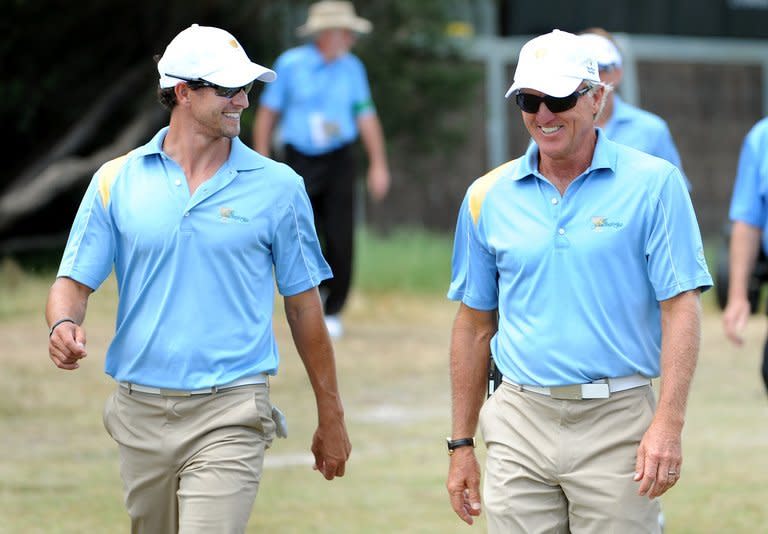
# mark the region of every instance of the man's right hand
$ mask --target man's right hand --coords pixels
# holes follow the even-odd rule
[[[480,468],[472,447],[462,447],[455,450],[451,456],[448,477],[446,485],[452,506],[456,514],[467,524],[472,525],[474,521],[473,516],[479,516],[481,512],[481,499],[479,487],[480,483]]]
[[[730,341],[739,346],[744,344],[743,332],[745,328],[751,312],[749,300],[745,297],[741,298],[734,298],[729,295],[727,304],[722,317],[723,328],[726,336]]]
[[[69,370],[74,370],[79,368],[79,360],[87,356],[85,331],[80,326],[70,322],[58,324],[49,338],[49,355],[54,364],[60,369]]]
[[[342,415],[341,415],[330,423],[320,423],[313,437],[311,450],[315,460],[313,468],[321,473],[326,480],[332,480],[336,477],[343,477],[345,473],[345,467],[351,453],[351,445]]]

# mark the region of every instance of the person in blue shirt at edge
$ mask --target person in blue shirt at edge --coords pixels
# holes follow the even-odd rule
[[[312,39],[308,43],[286,51],[278,57],[274,69],[278,74],[278,81],[266,87],[261,96],[253,130],[254,149],[263,155],[269,154],[274,129],[279,120],[285,162],[302,176],[311,201],[318,233],[321,239],[324,254],[335,276],[321,284],[327,326],[332,338],[344,335],[340,316],[348,295],[352,277],[357,167],[355,153],[355,142],[359,133],[369,161],[367,180],[368,191],[374,202],[383,199],[389,190],[390,178],[382,129],[372,100],[364,64],[350,51],[359,34],[370,33],[372,26],[368,20],[358,17],[351,2],[341,1],[321,1],[310,6],[306,23],[298,28],[298,35]]]
[[[624,102],[616,92],[623,78],[623,64],[621,54],[613,36],[603,28],[593,27],[580,32],[579,37],[593,53],[598,64],[600,79],[604,83],[606,94],[604,109],[595,124],[601,128],[609,139],[632,147],[652,155],[663,158],[678,167],[689,191],[693,188],[683,170],[681,159],[666,121],[653,113]]]
[[[768,118],[764,118],[753,126],[743,140],[729,212],[729,217],[732,222],[729,249],[729,270],[727,303],[723,313],[722,320],[725,334],[730,341],[741,347],[744,343],[743,331],[751,314],[751,309],[748,297],[749,278],[754,268],[761,245],[764,251],[768,251],[768,214],[766,196],[768,187]],[[761,372],[766,390],[768,392],[768,339],[764,346]]]
[[[50,358],[59,369],[76,370],[87,355],[84,321],[88,299],[115,268],[119,298],[115,335],[107,351],[105,370],[118,383],[104,410],[104,426],[118,445],[126,505],[134,532],[244,532],[260,484],[264,454],[275,436],[285,437],[284,419],[269,399],[268,376],[278,371],[278,352],[272,330],[274,284],[284,297],[285,311],[296,348],[306,368],[317,401],[318,425],[311,445],[316,468],[328,480],[344,475],[351,448],[344,421],[331,342],[323,322],[318,283],[332,274],[322,257],[302,179],[287,166],[259,155],[239,141],[240,119],[254,81],[271,82],[276,73],[251,61],[236,39],[225,30],[194,24],[174,37],[158,62],[160,102],[170,110],[170,122],[145,145],[103,165],[93,177],[77,213],[46,308]]]
[[[487,449],[482,502],[490,532],[660,532],[658,499],[681,477],[681,437],[689,389],[698,354],[700,338],[700,292],[712,286],[694,210],[679,169],[668,162],[612,141],[594,124],[606,94],[595,60],[576,35],[556,30],[528,41],[521,49],[513,83],[508,92],[521,109],[522,120],[534,141],[522,157],[503,164],[470,185],[458,215],[449,298],[460,302],[451,335],[452,435],[448,439],[450,463],[446,485],[454,512],[469,525],[481,511],[480,468],[473,450],[478,423]],[[504,376],[501,384],[485,402],[489,353]],[[661,376],[658,403],[651,386],[651,378]]]

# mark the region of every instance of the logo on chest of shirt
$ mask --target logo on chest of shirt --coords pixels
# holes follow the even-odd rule
[[[591,218],[592,230],[595,232],[602,232],[606,229],[613,229],[615,230],[621,228],[624,224],[621,222],[616,221],[604,216],[593,216]]]
[[[224,223],[238,222],[241,223],[248,223],[249,219],[245,217],[236,214],[235,209],[228,207],[219,207],[219,220]]]

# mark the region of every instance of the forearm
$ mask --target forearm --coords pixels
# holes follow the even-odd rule
[[[696,366],[700,346],[701,330],[701,311],[699,290],[688,291],[661,303],[662,313],[661,379],[657,412],[657,417],[682,430],[685,414],[690,386]]]
[[[86,286],[66,277],[58,278],[51,287],[46,305],[45,315],[47,323],[49,327],[54,323],[64,318],[70,318],[80,325],[84,321],[86,313],[88,298],[92,290]]]
[[[739,221],[734,221],[731,231],[729,257],[729,282],[728,299],[746,299],[749,279],[754,268],[760,245],[761,229]]]
[[[496,330],[495,312],[479,312],[471,309],[462,304],[454,322],[451,339],[450,358],[450,369],[452,392],[452,437],[456,439],[470,437],[475,435],[480,410],[485,399],[487,384],[487,375],[490,353],[490,341]]]
[[[272,133],[278,116],[276,112],[261,105],[257,112],[253,127],[253,136],[254,150],[263,155],[268,157],[270,153],[270,149]]]
[[[343,411],[338,386],[333,348],[323,321],[322,304],[316,289],[299,296],[286,298],[286,315],[295,346],[307,372],[316,400],[319,419],[321,423],[326,416],[343,418]]]
[[[369,114],[358,118],[358,127],[360,131],[360,135],[371,166],[379,166],[387,169],[386,150],[382,127],[376,114]]]

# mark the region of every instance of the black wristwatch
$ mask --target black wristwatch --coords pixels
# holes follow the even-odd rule
[[[462,438],[453,440],[449,437],[446,438],[448,453],[450,455],[454,454],[455,449],[466,446],[470,446],[474,448],[476,446],[474,437],[468,438]]]

